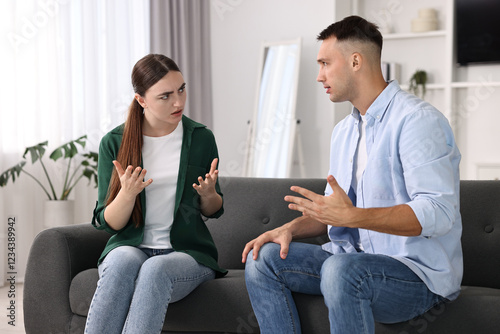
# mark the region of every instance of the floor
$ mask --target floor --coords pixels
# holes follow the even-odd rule
[[[24,320],[22,303],[23,297],[23,284],[16,284],[12,289],[7,280],[4,286],[0,288],[0,333],[5,334],[14,334],[25,333],[23,320]],[[9,310],[10,307],[13,310]]]

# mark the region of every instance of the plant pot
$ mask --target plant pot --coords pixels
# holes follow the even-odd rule
[[[74,223],[74,200],[51,200],[45,202],[44,209],[44,229],[59,226],[66,225],[70,225]]]

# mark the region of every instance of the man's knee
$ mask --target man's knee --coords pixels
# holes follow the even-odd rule
[[[263,272],[266,272],[268,269],[273,267],[273,263],[275,260],[275,258],[280,258],[280,245],[273,243],[265,243],[259,250],[257,259],[253,259],[254,254],[254,250],[251,250],[247,256],[247,259],[245,268],[245,272],[247,279],[253,279],[254,275],[258,275]]]
[[[349,293],[349,290],[355,287],[356,282],[359,282],[359,266],[358,259],[356,256],[345,254],[338,254],[330,257],[324,262],[321,271],[321,291],[324,296],[329,299],[334,298],[338,298],[345,293]]]

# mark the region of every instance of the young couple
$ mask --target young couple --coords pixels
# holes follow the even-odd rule
[[[286,196],[290,209],[302,212],[302,216],[249,242],[243,249],[242,261],[246,263],[246,282],[251,301],[262,333],[301,333],[300,320],[292,296],[292,292],[323,295],[328,310],[331,333],[374,333],[374,322],[393,323],[412,319],[438,304],[458,297],[462,277],[461,220],[459,209],[459,168],[460,154],[446,118],[431,105],[401,90],[397,82],[385,82],[381,72],[382,36],[375,25],[357,16],[351,16],[329,26],[319,34],[320,47],[317,59],[319,70],[317,81],[322,83],[332,102],[350,101],[353,106],[352,112],[334,128],[331,140],[330,167],[324,196],[299,187],[291,188],[301,196]],[[171,59],[161,55],[147,55],[134,66],[132,77],[135,96],[125,123],[104,136],[100,144],[98,204],[94,212],[93,225],[113,233],[99,261],[99,281],[87,319],[86,333],[160,333],[169,303],[182,299],[201,283],[224,275],[226,271],[217,265],[217,250],[201,216],[218,217],[223,212],[221,191],[218,184],[218,156],[216,143],[210,130],[183,115],[186,98],[186,84],[178,67]],[[331,241],[321,246],[292,242],[293,239],[316,236],[327,233]],[[302,261],[307,254],[315,254],[314,261]]]

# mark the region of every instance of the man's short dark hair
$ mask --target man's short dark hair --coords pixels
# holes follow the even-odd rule
[[[325,40],[331,37],[335,37],[339,41],[351,41],[370,42],[375,44],[381,52],[383,42],[383,38],[376,24],[370,22],[359,16],[349,16],[340,21],[333,23],[321,32],[317,37],[318,40]]]

